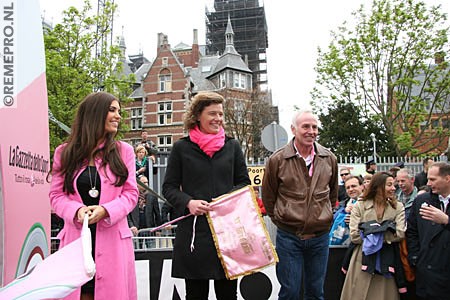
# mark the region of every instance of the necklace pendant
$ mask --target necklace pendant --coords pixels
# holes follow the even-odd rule
[[[89,189],[89,192],[88,192],[91,197],[93,198],[97,198],[99,195],[99,191],[94,187],[92,187],[90,191]]]

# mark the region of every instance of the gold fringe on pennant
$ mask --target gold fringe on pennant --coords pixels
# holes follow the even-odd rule
[[[256,199],[256,195],[251,185],[245,187],[240,189],[213,199],[211,203],[217,202],[223,198],[227,197],[234,193],[239,193],[246,189],[250,190],[252,201],[255,209],[258,213],[258,218],[262,226],[264,233],[269,245],[268,253],[265,254],[270,257],[273,257],[273,261],[265,265],[234,275],[230,275],[220,249],[218,239],[213,223],[212,219],[209,213],[206,214],[207,219],[212,235],[215,247],[226,276],[228,280],[232,280],[237,278],[240,276],[244,276],[252,274],[257,272],[269,266],[276,264],[279,260],[279,259],[274,246],[271,240],[264,220],[262,216]]]

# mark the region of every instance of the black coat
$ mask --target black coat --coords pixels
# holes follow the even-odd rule
[[[418,296],[429,299],[449,299],[450,291],[450,225],[437,224],[431,221],[423,219],[419,214],[419,210],[423,202],[425,202],[440,209],[440,205],[438,195],[431,193],[427,193],[417,196],[411,208],[407,223],[406,239],[408,248],[408,258],[411,265],[416,267],[416,292]],[[446,213],[449,214],[449,205]]]
[[[224,146],[211,158],[202,151],[197,144],[190,141],[189,137],[185,137],[176,142],[173,147],[170,155],[163,185],[163,195],[174,207],[176,214],[183,215],[190,214],[186,204],[192,199],[210,201],[214,198],[250,184],[247,168],[241,148],[237,140],[226,137]],[[225,279],[225,273],[218,257],[206,216],[202,215],[197,218],[195,230],[194,252],[189,251],[192,237],[193,216],[182,220],[178,222],[173,252],[172,276],[177,278],[196,279]]]
[[[177,214],[173,206],[172,206],[167,202],[166,202],[162,205],[161,210],[161,221],[163,224],[173,220],[179,217],[181,217],[181,215]],[[177,222],[173,223],[175,225],[176,223]]]
[[[158,226],[162,224],[161,217],[158,200],[155,196],[149,193],[145,193],[146,204],[144,210],[144,216],[145,222],[144,226],[139,226],[139,203],[127,217],[129,227],[135,227],[139,229],[152,228]]]
[[[338,194],[338,198],[339,202],[347,201],[349,198],[349,197],[346,191],[345,185],[339,185]]]
[[[426,185],[428,180],[427,177],[427,173],[424,172],[424,171],[420,171],[422,172],[418,173],[415,175],[414,184],[417,188],[419,188]]]

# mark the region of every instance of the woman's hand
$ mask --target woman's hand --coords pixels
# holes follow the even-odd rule
[[[89,217],[91,215],[91,211],[90,210],[87,206],[82,206],[84,207],[80,207],[77,212],[77,220],[79,223],[83,223],[85,214],[88,214]]]
[[[105,208],[103,206],[97,205],[92,205],[94,206],[89,206],[88,208],[91,212],[91,213],[88,220],[89,220],[89,224],[93,224],[98,222],[104,218],[108,217],[109,215]]]
[[[134,236],[137,236],[138,235],[138,231],[137,227],[133,226],[131,227],[130,228],[130,229]]]
[[[146,171],[146,167],[141,167],[138,171],[139,174],[144,173]]]
[[[353,206],[354,205],[350,204],[346,206],[344,210],[346,211],[344,212],[351,213]]]
[[[193,199],[188,202],[187,206],[191,214],[196,215],[202,215],[212,210],[212,209],[207,201],[201,200],[195,200]]]

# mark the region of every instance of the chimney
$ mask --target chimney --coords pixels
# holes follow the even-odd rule
[[[199,30],[195,29],[193,31],[193,44],[199,45],[198,44],[198,31]]]
[[[168,36],[162,33],[158,33],[157,48],[157,53],[159,53],[161,49],[168,49],[170,48],[170,44],[168,42]]]
[[[162,47],[163,42],[163,38],[164,34],[162,33],[158,33],[157,36],[157,55],[160,51],[161,46]]]
[[[198,35],[198,31],[197,29],[193,29],[193,35],[192,54],[192,67],[194,67],[194,68],[198,66],[199,58],[199,54]]]

